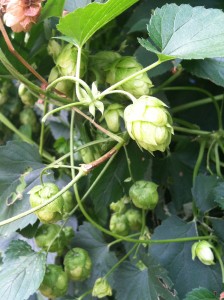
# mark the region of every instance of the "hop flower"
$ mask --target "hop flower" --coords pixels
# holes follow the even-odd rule
[[[3,18],[6,25],[6,26],[11,27],[11,29],[15,32],[20,32],[24,31],[25,32],[29,31],[32,26],[33,23],[36,23],[41,11],[41,2],[44,0],[1,0],[0,5],[1,10],[5,13]]]
[[[118,132],[120,127],[120,117],[123,118],[123,107],[122,105],[117,103],[112,103],[114,104],[109,105],[104,114],[104,117],[108,127],[112,132]]]
[[[143,69],[142,65],[137,62],[135,58],[130,56],[131,57],[127,56],[126,57],[122,57],[116,60],[110,67],[110,69],[107,74],[106,81],[111,85],[112,85],[139,71]],[[122,84],[119,88],[131,93],[132,94],[136,97],[139,97],[145,95],[149,93],[149,90],[153,85],[146,73],[143,73],[126,82]]]
[[[173,132],[172,123],[172,119],[166,108],[165,104],[157,98],[149,96],[141,96],[137,101],[130,105],[125,108],[124,113],[124,118],[126,125],[127,130],[132,139],[136,140],[139,146],[147,150],[151,153],[157,150],[164,152],[170,143]]]
[[[214,255],[211,249],[214,247],[208,242],[206,241],[201,241],[194,243],[192,247],[192,259],[194,260],[197,255],[198,258],[203,264],[208,265],[213,265],[214,263]]]
[[[93,287],[92,296],[95,297],[102,298],[106,296],[110,296],[112,295],[112,291],[111,287],[106,279],[101,277],[96,280],[94,285]]]

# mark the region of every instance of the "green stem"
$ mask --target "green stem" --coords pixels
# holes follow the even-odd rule
[[[211,93],[204,89],[196,87],[182,86],[178,86],[180,87],[169,87],[163,88],[163,91],[171,91],[182,90],[197,91],[202,93],[210,97],[215,107],[217,113],[218,121],[218,125],[219,129],[222,129],[222,124],[221,111],[214,96]]]
[[[172,113],[174,113],[174,114],[179,112],[184,111],[188,109],[195,108],[195,107],[211,103],[214,101],[210,98],[206,98],[199,100],[180,105],[175,107],[171,109]],[[214,96],[212,97],[216,100],[215,101],[219,101],[224,100],[224,95],[222,94],[220,95]]]
[[[77,54],[76,69],[76,78],[80,79],[80,74],[81,58],[82,48],[78,46],[77,45],[77,50],[78,50]],[[76,92],[77,98],[80,100],[78,101],[82,101],[82,98],[80,92],[80,86],[78,80],[76,83]],[[92,93],[90,90],[89,95],[92,95]]]
[[[212,247],[213,252],[214,250],[215,255],[219,262],[221,270],[222,276],[222,283],[224,286],[224,265],[220,254],[218,250],[214,247]]]
[[[86,82],[76,76],[63,76],[59,78],[58,78],[52,82],[47,86],[46,91],[48,91],[55,86],[58,82],[65,81],[70,81],[81,84],[85,90],[86,90],[88,94],[91,94],[91,90],[87,84],[86,83]]]
[[[111,86],[105,90],[100,94],[98,98],[102,98],[106,95],[111,91],[114,90],[119,87],[119,86],[132,79],[158,66],[163,62],[159,60],[157,61],[149,66],[148,66],[137,72],[127,77]]]
[[[107,92],[107,94],[104,94],[103,97],[105,97],[105,96],[110,94],[114,94],[118,93],[119,94],[123,94],[129,98],[130,98],[131,101],[134,102],[137,100],[132,94],[126,91],[122,90],[115,90]],[[102,97],[102,93],[97,98],[97,99],[101,99]]]
[[[215,158],[216,172],[219,177],[222,178],[221,170],[220,165],[219,149],[217,148],[219,148],[219,144],[217,143],[214,148],[215,154]]]
[[[122,259],[121,259],[108,271],[104,277],[104,278],[108,278],[110,275],[111,274],[112,274],[117,267],[119,267],[120,264],[128,258],[138,245],[136,244],[126,253],[127,254],[123,256]]]
[[[79,106],[83,106],[89,103],[85,102],[72,102],[74,103],[67,104],[52,110],[45,114],[43,118],[42,119],[43,124],[49,116],[62,110],[72,107]]]
[[[203,158],[206,144],[206,140],[202,140],[200,143],[200,147],[197,160],[194,168],[193,175],[193,184],[194,184],[200,168]]]
[[[133,176],[131,168],[131,161],[128,154],[126,146],[124,146],[124,149],[127,163],[129,174],[131,179],[133,183],[135,182]]]
[[[202,136],[203,135],[207,135],[211,133],[209,131],[205,131],[192,129],[185,128],[176,126],[173,126],[175,132],[176,131],[183,132],[189,134]]]
[[[21,138],[21,140],[30,144],[38,146],[33,140],[29,138],[17,129],[0,111],[0,122],[1,122],[12,131]],[[54,161],[54,157],[53,157],[48,153],[45,151],[44,150],[42,156],[46,159],[51,162]]]
[[[146,212],[143,208],[142,210],[142,224],[141,228],[140,237],[143,236],[146,224]],[[136,251],[134,256],[136,259],[138,251],[140,246],[140,245],[139,243],[136,249]]]
[[[55,200],[65,192],[71,187],[81,178],[86,175],[86,172],[84,170],[80,169],[79,173],[76,176],[71,182],[64,187],[55,195],[49,199],[49,200],[42,204],[26,211],[13,217],[7,219],[0,222],[0,227],[7,224],[11,223],[29,215],[44,207],[49,204]]]
[[[168,85],[174,81],[174,80],[180,76],[183,70],[184,69],[180,66],[179,65],[177,72],[175,73],[171,76],[159,86],[157,88],[153,88],[152,91],[152,95],[159,92],[161,90]]]
[[[39,152],[42,157],[44,146],[44,137],[45,129],[45,125],[42,121],[41,126],[40,140],[39,151]],[[44,109],[43,114],[45,115],[47,111],[48,105],[47,101],[44,101]]]

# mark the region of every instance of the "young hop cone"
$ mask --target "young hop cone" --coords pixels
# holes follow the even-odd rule
[[[142,65],[138,63],[135,57],[130,56],[126,56],[118,59],[112,64],[111,65],[109,70],[107,73],[106,82],[112,85],[139,71],[143,69]],[[139,97],[148,94],[150,89],[153,85],[146,72],[135,77],[120,85],[118,89],[121,89],[126,91],[138,98]]]
[[[76,281],[83,281],[85,280],[90,276],[92,268],[92,262],[90,257],[87,251],[81,248],[76,248],[69,250],[65,256],[64,261],[64,265],[65,271],[68,275],[71,280]]]
[[[39,289],[42,294],[48,298],[54,299],[58,297],[64,296],[68,288],[68,278],[67,274],[63,271],[62,267],[57,265],[49,264],[48,266],[47,264],[45,275],[43,281],[40,286]]]
[[[194,243],[192,247],[192,258],[194,261],[195,257],[199,257],[198,258],[203,264],[207,265],[211,265],[215,264],[214,261],[214,255],[211,249],[214,247],[208,242],[206,241],[201,241]]]
[[[164,152],[169,145],[171,141],[171,137],[173,133],[172,123],[172,119],[169,113],[166,108],[166,104],[154,97],[145,95],[136,100],[134,103],[126,107],[124,111],[124,118],[127,130],[131,138],[135,140],[139,146],[147,150],[151,153],[158,150],[159,151]]]
[[[106,296],[112,296],[112,291],[111,287],[106,279],[101,277],[96,280],[94,285],[93,287],[92,296],[95,297],[100,298],[104,298]]]

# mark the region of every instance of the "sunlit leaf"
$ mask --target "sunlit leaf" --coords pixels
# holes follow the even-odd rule
[[[179,58],[184,59],[199,59],[219,57],[224,57],[224,52],[223,44],[224,42],[224,27],[219,25],[224,22],[224,14],[221,10],[213,9],[207,9],[201,6],[193,7],[189,5],[183,4],[179,6],[175,4],[167,4],[160,8],[156,9],[149,23],[148,28],[149,40],[143,39],[139,39],[139,41],[143,47],[159,55],[163,59]]]
[[[39,287],[43,279],[45,271],[46,255],[41,252],[37,253],[33,251],[29,245],[25,242],[20,240],[16,240],[11,242],[7,251],[2,268],[0,272],[0,295],[1,299],[8,300],[15,300],[28,299]]]
[[[83,46],[87,41],[94,33],[116,17],[139,0],[118,0],[110,0],[103,4],[99,3],[92,3],[88,5],[83,8],[80,8],[62,18],[61,19],[57,27],[60,32],[65,35],[69,37],[73,38],[74,43],[79,46]]]
[[[217,298],[214,293],[210,291],[205,288],[197,288],[199,289],[195,289],[187,294],[187,296],[183,299],[186,300],[218,300],[218,296]]]

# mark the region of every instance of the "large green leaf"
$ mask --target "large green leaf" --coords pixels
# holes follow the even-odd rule
[[[123,12],[139,0],[118,0],[110,0],[103,4],[99,3],[92,3],[83,8],[80,8],[60,19],[60,21],[57,27],[60,32],[66,36],[72,38],[74,43],[79,46],[83,46],[94,33],[101,28],[110,21]]]
[[[195,289],[187,294],[187,296],[183,299],[186,300],[218,300],[218,297],[215,296],[213,292],[210,291],[205,288],[197,288],[199,289]]]
[[[183,63],[183,67],[187,69],[188,71],[194,75],[204,79],[208,79],[209,80],[217,85],[224,87],[224,58],[207,58],[209,59],[190,61],[186,61]]]
[[[201,263],[198,259],[192,260],[191,248],[194,242],[180,242],[178,243],[156,244],[151,246],[149,250],[162,266],[168,270],[170,277],[174,284],[174,287],[177,291],[180,298],[183,299],[186,293],[200,286],[205,287],[210,290],[215,290],[219,293],[222,289],[222,287],[220,267],[218,263],[212,266],[207,266]],[[165,239],[171,239],[189,237],[197,236],[196,225],[194,222],[188,223],[178,218],[173,216],[164,221],[161,225],[156,228],[152,238],[156,240]]]
[[[224,41],[224,27],[219,25],[224,22],[224,14],[221,10],[213,9],[207,9],[203,7],[192,7],[189,5],[166,4],[161,8],[156,9],[148,25],[148,31],[150,39],[149,41],[144,39],[139,39],[139,41],[143,47],[161,56],[161,59],[179,58],[184,59],[199,59],[219,57],[224,57],[224,49],[223,45]]]
[[[20,240],[16,240],[11,242],[5,256],[4,261],[2,268],[0,272],[0,295],[1,299],[8,300],[25,300],[36,291],[39,287],[43,279],[45,271],[46,258],[45,254],[41,252],[37,253],[33,251],[29,245],[25,242]]]
[[[194,186],[193,185],[192,193],[198,207],[204,213],[210,210],[219,205],[223,210],[224,208],[224,202],[223,204],[224,198],[224,182],[222,179],[218,178],[215,176],[207,176],[203,174],[199,174],[196,178]]]
[[[163,268],[149,255],[143,255],[141,260],[142,262],[141,266],[145,266],[142,268],[140,268],[130,262],[124,262],[115,272],[115,280],[116,300],[154,300],[162,298],[168,300],[179,300],[175,292],[171,290],[172,286],[172,283],[167,274],[167,271]]]
[[[39,175],[44,166],[41,162],[37,147],[20,141],[12,141],[3,146],[0,147],[0,221],[2,221],[18,214],[24,212],[30,208],[29,201],[29,196],[27,193],[34,185],[39,184]],[[25,227],[30,223],[33,224],[36,220],[36,216],[32,214],[7,225],[0,227],[0,234],[6,234]]]

